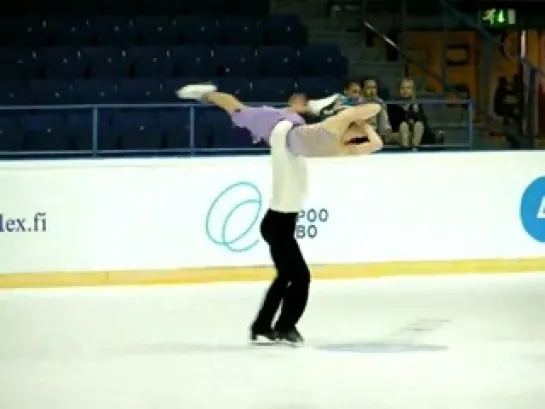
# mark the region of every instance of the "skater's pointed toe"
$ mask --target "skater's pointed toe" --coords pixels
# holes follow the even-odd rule
[[[177,97],[181,99],[186,99],[201,100],[209,93],[218,91],[216,85],[203,83],[201,84],[193,84],[187,85],[177,90],[176,93]]]

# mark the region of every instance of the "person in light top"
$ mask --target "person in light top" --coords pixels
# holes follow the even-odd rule
[[[250,130],[254,142],[265,141],[270,147],[272,167],[272,193],[269,207],[260,226],[262,236],[269,247],[272,260],[276,270],[276,277],[268,289],[263,303],[250,329],[251,342],[286,342],[298,345],[304,341],[296,326],[306,308],[310,283],[310,272],[294,236],[298,214],[303,208],[307,192],[307,173],[305,158],[371,154],[383,148],[382,141],[368,121],[378,114],[381,108],[379,104],[367,104],[348,108],[316,124],[306,125],[303,115],[318,113],[335,102],[336,97],[310,101],[302,94],[295,94],[289,99],[287,108],[280,109],[269,107],[248,107],[230,94],[219,92],[214,84],[190,84],[178,90],[177,94],[180,99],[193,99],[218,106],[229,114],[234,125]],[[280,315],[273,326],[273,320],[281,305]],[[363,142],[353,143],[363,138]]]

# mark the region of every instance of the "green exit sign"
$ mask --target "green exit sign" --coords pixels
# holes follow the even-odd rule
[[[512,26],[516,24],[516,11],[513,9],[507,9],[493,8],[480,12],[480,18],[483,23],[488,26],[495,27],[501,27]]]

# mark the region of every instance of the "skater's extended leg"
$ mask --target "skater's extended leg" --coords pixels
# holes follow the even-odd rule
[[[193,84],[182,87],[177,92],[177,96],[182,99],[193,99],[209,103],[215,105],[224,110],[228,113],[231,114],[245,108],[245,105],[240,102],[237,98],[230,94],[217,91],[216,85],[205,83],[200,84]]]

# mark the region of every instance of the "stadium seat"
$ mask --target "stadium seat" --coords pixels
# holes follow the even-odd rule
[[[313,76],[326,76],[330,75],[335,76],[343,76],[347,74],[347,65],[338,48],[333,45],[312,44],[302,48],[299,52],[299,62],[300,66],[299,73],[304,75]]]
[[[132,20],[126,17],[116,16],[101,16],[91,20],[91,24],[95,31],[96,39],[98,45],[111,46],[127,47],[135,44],[137,37],[137,32]]]
[[[33,47],[46,45],[49,38],[46,25],[43,18],[39,17],[22,17],[16,18],[6,19],[2,21],[6,30],[9,44],[14,46]]]
[[[130,76],[131,66],[125,50],[113,47],[107,47],[90,47],[82,49],[82,55],[85,62],[91,78],[121,78]]]
[[[171,58],[168,49],[161,47],[153,47],[136,47],[128,49],[127,54],[127,58],[132,64],[132,71],[135,77],[140,78],[159,78],[172,77],[175,73],[174,68],[174,64]]]
[[[220,27],[216,19],[208,17],[182,16],[179,20],[183,42],[189,45],[213,45],[220,44],[222,35]]]
[[[230,0],[230,14],[250,17],[257,18],[262,18],[266,16],[270,13],[270,0],[258,0],[249,2],[246,0]]]
[[[0,117],[0,152],[12,152],[21,151],[24,149],[23,138],[22,132],[20,128],[20,124],[14,119],[12,115],[8,116],[4,114]]]
[[[50,41],[53,45],[76,46],[74,47],[89,46],[93,45],[94,32],[89,20],[85,18],[52,17],[45,20],[48,28],[48,34],[50,37]]]
[[[178,15],[185,14],[187,10],[188,3],[192,3],[192,0],[178,0],[174,1],[170,0],[143,0],[143,7],[148,10],[148,14],[174,15]]]
[[[265,76],[282,77],[295,76],[297,75],[298,62],[295,48],[288,46],[263,46],[258,48],[257,53],[260,65],[260,73]]]
[[[158,119],[156,114],[145,110],[140,110],[137,112],[121,113],[115,116],[113,124],[118,135],[121,149],[130,150],[157,150],[163,148],[162,136],[160,130]]]
[[[41,76],[42,72],[42,68],[40,63],[38,60],[36,51],[28,48],[2,48],[0,51],[0,77],[4,79],[18,79],[27,80],[31,78],[37,78]]]
[[[135,29],[138,37],[139,43],[146,46],[176,46],[180,43],[181,29],[178,20],[165,16],[139,16],[133,20]]]
[[[212,55],[212,51],[209,47],[203,46],[182,46],[180,47],[173,47],[169,49],[170,56],[175,66],[176,76],[181,77],[202,77],[209,78],[217,76],[218,72],[218,68],[215,60]]]
[[[302,77],[297,80],[297,84],[296,91],[304,93],[311,98],[320,98],[331,95],[335,93],[338,93],[341,88],[342,90],[342,79],[335,77]]]
[[[258,20],[246,17],[225,17],[219,21],[222,32],[223,42],[228,45],[241,45],[256,46],[262,43],[263,39],[263,29],[260,21]]]
[[[251,101],[256,102],[275,102],[286,103],[289,97],[294,93],[295,88],[294,79],[285,77],[283,78],[257,78],[252,81],[252,97]]]
[[[100,1],[94,0],[80,0],[76,1],[70,0],[56,0],[57,6],[59,9],[68,14],[75,14],[90,15],[99,14],[104,12],[104,3]]]
[[[268,16],[263,22],[265,33],[265,38],[268,45],[282,45],[301,46],[306,44],[307,40],[307,34],[306,29],[302,24],[298,16],[289,14],[278,14]]]
[[[222,47],[218,47],[215,51],[215,59],[216,59],[220,74],[224,76],[243,77],[251,78],[259,75],[259,66],[255,50],[248,46],[224,46]]]
[[[72,110],[64,114],[66,126],[69,127],[73,140],[73,148],[80,151],[85,150],[91,150],[93,146],[93,115],[91,110],[87,109],[88,110]]]
[[[48,79],[42,80],[30,80],[28,84],[28,89],[30,97],[34,104],[43,105],[61,105],[76,103],[74,96],[71,83],[67,80]]]
[[[171,149],[188,149],[190,146],[190,136],[191,132],[190,121],[190,113],[188,108],[176,108],[174,109],[165,109],[158,112],[159,120],[159,124],[165,145],[166,148]]]
[[[117,95],[117,87],[114,80],[102,79],[83,79],[73,81],[73,93],[76,103],[81,104],[99,104],[112,103],[118,100]]]
[[[234,77],[219,77],[211,80],[217,86],[220,91],[228,93],[234,95],[238,98],[243,101],[249,101],[252,97],[252,92],[250,80],[248,78]]]
[[[42,64],[46,78],[84,78],[86,73],[86,67],[80,51],[76,49],[68,47],[43,48],[37,55]]]
[[[26,84],[23,80],[0,80],[0,105],[23,105],[31,102]]]
[[[72,137],[70,129],[63,120],[62,115],[58,114],[41,113],[35,114],[25,114],[21,115],[21,119],[22,129],[26,147],[28,151],[67,151],[72,149]]]
[[[118,91],[116,97],[118,103],[127,103],[131,104],[138,103],[155,103],[162,100],[162,96],[163,90],[160,81],[156,79],[134,79],[124,78],[117,81]]]
[[[227,15],[231,14],[231,7],[229,0],[201,0],[195,1],[187,2],[186,7],[187,13],[192,15],[203,16],[218,16]]]

